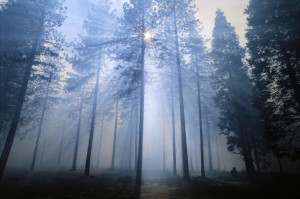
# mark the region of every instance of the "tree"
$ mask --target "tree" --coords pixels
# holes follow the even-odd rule
[[[12,55],[12,57],[17,58],[19,57],[13,55],[16,51],[20,55],[24,64],[22,66],[21,86],[19,88],[19,94],[15,97],[17,98],[12,116],[9,130],[0,160],[0,178],[2,178],[9,155],[16,132],[20,117],[29,81],[33,66],[37,61],[41,61],[40,56],[43,52],[50,55],[53,53],[49,48],[45,47],[45,43],[51,38],[51,33],[56,31],[54,29],[60,25],[64,19],[63,14],[64,10],[61,7],[62,1],[58,0],[52,0],[50,1],[17,1],[11,4],[12,11],[14,6],[18,6],[22,10],[16,15],[14,15],[15,19],[25,20],[23,31],[17,31],[14,33],[24,32],[28,32],[31,37],[25,37],[25,42],[21,41],[16,47],[18,49],[11,49],[15,46],[2,50],[6,55]],[[1,56],[1,66],[6,67],[5,63],[7,60],[5,56]],[[13,27],[9,26],[5,35],[7,37],[10,32],[16,29]],[[22,13],[29,14],[24,19]],[[16,27],[20,23],[11,23]],[[12,38],[7,41],[8,43],[14,40],[14,38]],[[4,19],[9,19],[9,15],[2,18]],[[8,7],[6,11],[10,11]],[[22,46],[25,51],[22,51]],[[6,89],[3,89],[6,93]],[[6,45],[2,47],[7,47]]]
[[[213,32],[212,53],[214,72],[212,77],[213,79],[213,85],[217,92],[215,99],[215,103],[219,107],[220,113],[220,118],[219,125],[221,132],[227,136],[228,150],[236,153],[240,153],[244,157],[246,171],[250,178],[254,173],[253,161],[251,152],[253,148],[250,139],[253,133],[252,124],[248,119],[255,117],[251,103],[251,94],[249,91],[251,86],[245,65],[242,61],[245,55],[245,51],[239,46],[238,38],[232,26],[227,21],[222,11],[219,8],[216,13],[215,24]]]
[[[77,53],[72,59],[73,67],[76,71],[81,73],[82,79],[82,83],[86,83],[96,74],[94,87],[91,92],[93,93],[93,100],[89,138],[86,160],[84,176],[89,176],[90,171],[90,167],[92,148],[94,133],[97,106],[99,91],[99,87],[100,69],[101,63],[105,63],[105,44],[101,45],[97,45],[100,43],[105,43],[107,39],[104,35],[108,32],[110,32],[109,25],[107,24],[112,24],[114,21],[110,19],[114,18],[113,14],[109,13],[110,7],[110,0],[105,0],[94,4],[89,2],[91,9],[89,13],[88,18],[85,22],[84,27],[87,31],[87,35],[81,37],[81,43],[78,43],[75,47]],[[102,26],[101,23],[106,24],[106,26]]]
[[[291,1],[251,0],[245,12],[248,16],[247,20],[249,26],[246,36],[248,40],[247,46],[251,57],[247,60],[251,68],[251,79],[253,83],[253,87],[254,95],[253,102],[255,106],[260,112],[260,119],[264,126],[263,130],[265,138],[268,142],[269,149],[279,158],[288,157],[295,160],[300,158],[299,139],[300,132],[299,128],[300,104],[299,68],[300,52],[299,46],[300,42],[300,38],[299,33],[300,27],[298,22],[300,10],[300,0]]]
[[[150,7],[151,3],[147,0],[132,0],[130,6],[127,2],[123,6],[124,15],[121,21],[120,33],[117,33],[126,39],[121,42],[122,46],[119,50],[117,56],[121,63],[117,68],[118,70],[122,70],[121,75],[122,73],[121,80],[125,83],[121,84],[126,86],[122,89],[125,90],[124,95],[130,95],[139,88],[139,122],[138,145],[137,166],[136,181],[136,185],[141,186],[142,184],[142,164],[143,142],[144,120],[144,88],[145,84],[144,69],[145,59],[146,41],[145,37],[146,29],[146,9]]]

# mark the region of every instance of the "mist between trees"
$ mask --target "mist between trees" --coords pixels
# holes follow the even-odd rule
[[[71,4],[61,0],[11,0],[1,3],[0,24],[0,178],[9,170],[54,171],[80,171],[85,177],[104,170],[117,171],[133,171],[136,185],[141,185],[150,175],[164,171],[180,176],[188,183],[193,175],[205,178],[215,172],[228,172],[234,167],[250,179],[262,172],[299,172],[300,99],[299,74],[300,47],[299,20],[300,1],[251,0],[245,11],[247,18],[246,49],[240,46],[237,34],[221,9],[216,10],[212,39],[208,41],[202,37],[203,24],[195,16],[197,11],[194,0],[133,0],[123,3],[121,12],[113,9],[111,0],[78,1],[85,14],[80,14],[83,27],[64,30],[66,19],[77,25],[76,13],[67,12]]]

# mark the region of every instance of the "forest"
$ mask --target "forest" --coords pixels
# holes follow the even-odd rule
[[[0,199],[23,198],[70,198],[74,199],[99,198],[210,198],[300,198],[299,184],[300,170],[300,0],[188,0],[0,0]]]

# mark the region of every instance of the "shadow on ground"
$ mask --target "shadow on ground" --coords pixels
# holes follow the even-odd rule
[[[191,182],[187,183],[182,182],[180,177],[173,176],[167,173],[162,173],[158,175],[151,175],[145,176],[144,184],[140,189],[135,187],[134,182],[134,172],[123,172],[100,171],[89,177],[83,177],[81,172],[60,172],[56,173],[42,172],[18,172],[14,171],[6,174],[0,185],[0,199],[28,198],[35,199],[39,198],[44,199],[69,199],[93,199],[99,198],[103,199],[108,198],[116,199],[120,198],[163,199],[185,199],[189,198],[214,199],[253,198],[278,198],[282,199],[287,198],[300,198],[299,183],[299,176],[293,176],[265,175],[257,178],[251,181],[244,180],[243,178],[232,178],[230,175],[222,173],[215,175],[208,176],[209,178],[203,180],[199,177],[192,177]]]

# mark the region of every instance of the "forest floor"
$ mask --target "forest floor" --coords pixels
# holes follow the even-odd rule
[[[163,173],[147,174],[144,175],[144,183],[140,190],[135,189],[133,173],[104,171],[94,173],[89,177],[82,177],[82,171],[76,172],[59,172],[55,173],[45,172],[32,172],[10,171],[6,173],[4,178],[0,184],[0,199],[26,198],[35,199],[86,199],[107,198],[116,199],[123,198],[158,199],[186,199],[190,198],[213,199],[217,198],[219,199],[236,198],[240,199],[245,198],[250,199],[255,198],[278,198],[283,199],[296,198],[300,198],[300,176],[282,176],[274,174],[265,174],[250,181],[242,178],[232,178],[229,173],[223,172],[208,174],[206,179],[202,179],[196,175],[191,177],[191,183],[183,183],[180,177],[175,177],[167,172]]]

